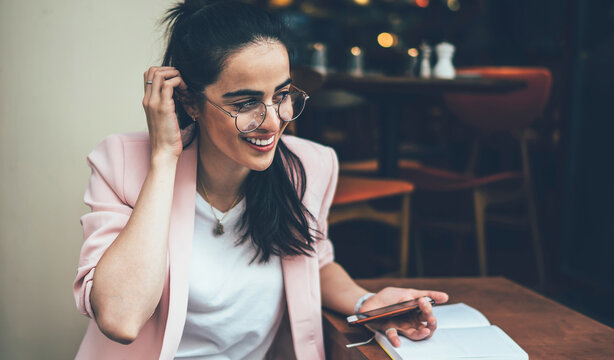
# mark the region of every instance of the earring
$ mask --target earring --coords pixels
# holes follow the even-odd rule
[[[197,114],[193,114],[191,115],[193,122],[197,123],[195,122],[197,122],[197,118],[198,118]]]

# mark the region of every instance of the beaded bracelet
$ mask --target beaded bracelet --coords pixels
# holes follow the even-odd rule
[[[375,295],[375,293],[368,293],[364,295],[357,301],[357,302],[354,308],[354,313],[357,314],[359,313],[359,310],[362,306],[366,300]]]

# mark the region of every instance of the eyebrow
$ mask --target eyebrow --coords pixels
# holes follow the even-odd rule
[[[265,92],[255,90],[245,89],[235,91],[226,93],[221,97],[226,98],[228,98],[242,96],[263,96]],[[292,83],[292,80],[293,79],[289,78],[275,88],[275,91],[277,91],[288,85]]]

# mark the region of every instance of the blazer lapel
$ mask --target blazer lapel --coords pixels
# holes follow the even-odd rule
[[[160,359],[173,359],[180,343],[186,316],[189,291],[189,274],[195,215],[196,185],[198,150],[198,137],[182,152],[178,162],[175,180],[169,235],[169,283],[167,287],[169,293],[162,299],[168,299],[168,315]]]
[[[168,283],[161,304],[162,310],[168,306],[168,313],[161,352],[160,359],[173,359],[180,343],[187,312],[187,307],[189,291],[189,275],[195,215],[196,184],[198,153],[198,142],[196,138],[191,145],[183,151],[178,163],[175,181],[169,236],[169,275],[167,279]],[[309,283],[310,265],[308,256],[284,256],[282,260],[282,267],[289,318],[294,339],[294,349],[296,354],[313,354],[317,357],[317,349],[311,349],[309,339],[315,336],[312,323],[313,292],[320,289],[311,289],[314,285]]]
[[[309,281],[310,267],[309,261],[311,258],[307,256],[284,256],[282,259],[282,267],[288,313],[292,332],[294,349],[297,358],[305,358],[305,354],[311,354],[310,344],[314,342],[309,340],[314,338],[312,312],[314,300],[312,294],[312,285]],[[315,359],[319,357],[308,356],[307,358],[311,358]]]

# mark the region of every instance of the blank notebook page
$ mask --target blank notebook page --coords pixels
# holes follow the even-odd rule
[[[484,327],[480,327],[444,329],[438,329],[433,337],[425,341],[413,341],[404,337],[400,337],[403,346],[393,349],[399,354],[402,359],[420,360],[433,359],[448,359],[469,358],[476,359],[485,358],[507,360],[524,359],[528,359],[528,355],[497,326],[488,326]]]
[[[457,303],[457,304],[434,306],[433,309],[433,313],[437,319],[437,327],[438,329],[466,327],[489,326],[490,324],[489,320],[481,313],[477,310],[463,303]]]

